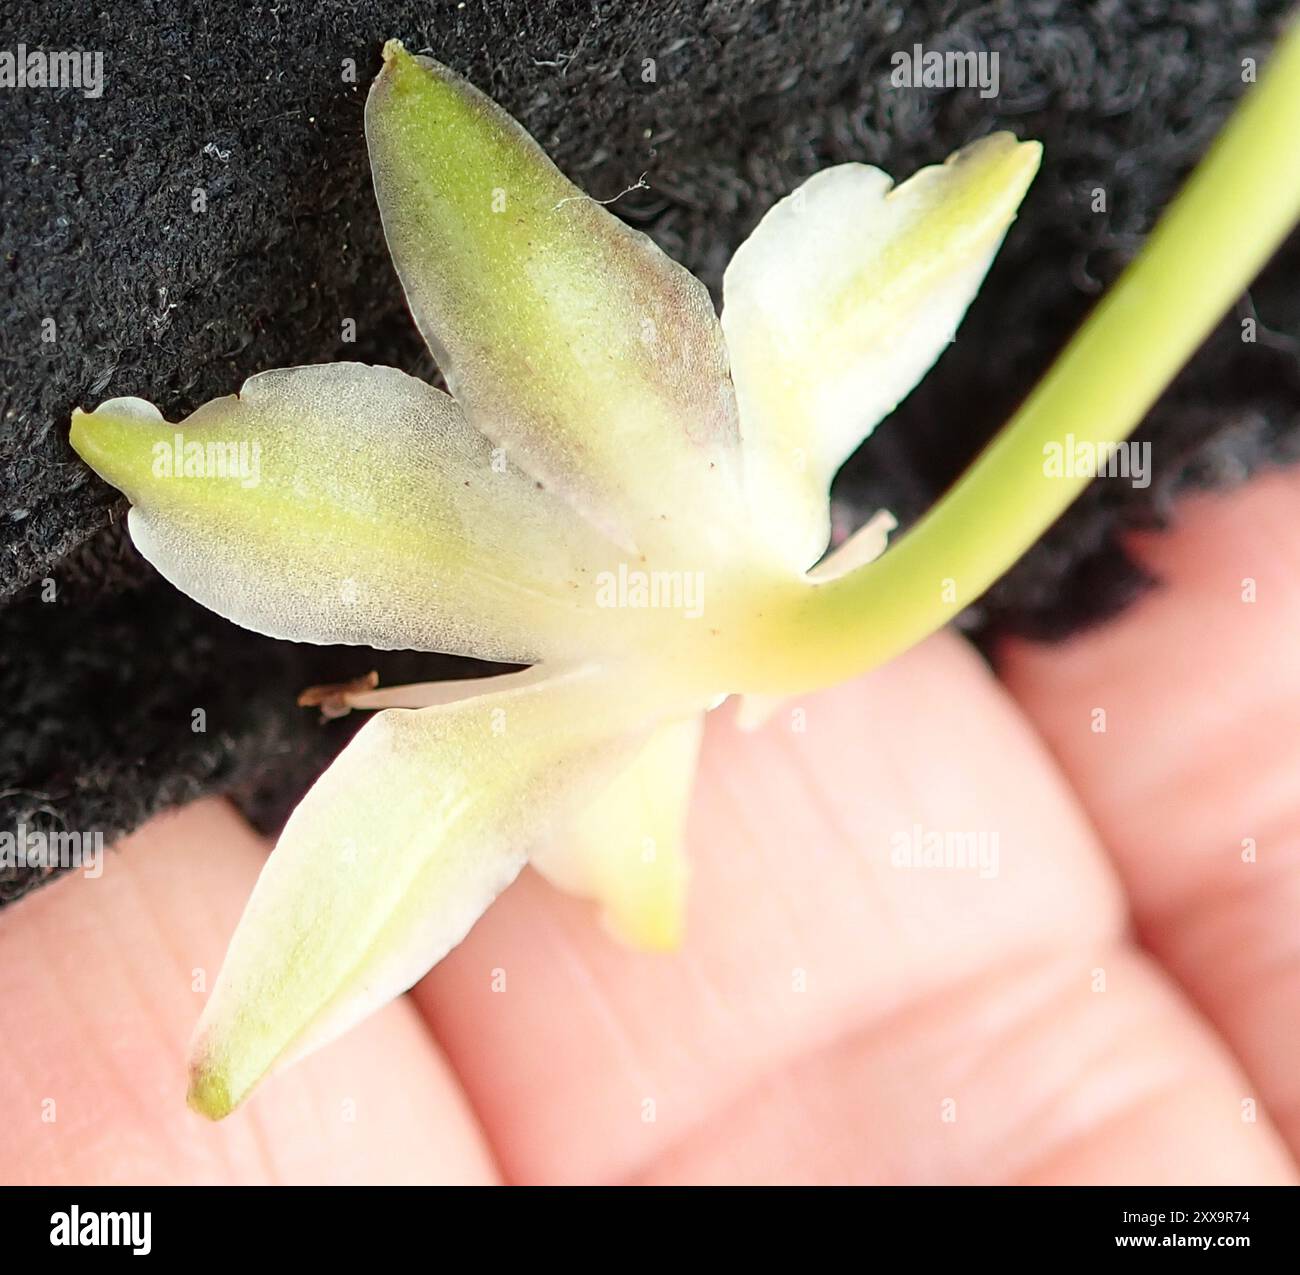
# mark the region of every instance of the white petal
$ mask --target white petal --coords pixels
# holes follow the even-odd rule
[[[825,549],[828,533],[827,493],[832,475],[874,426],[899,403],[948,344],[995,255],[1038,165],[1041,148],[1003,133],[986,137],[894,189],[889,176],[870,166],[847,164],[819,172],[771,210],[737,252],[725,276],[722,320],[740,407],[746,485],[755,517],[801,568],[811,565]]]

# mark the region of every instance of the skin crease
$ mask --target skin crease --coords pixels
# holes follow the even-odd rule
[[[109,857],[101,880],[67,877],[0,914],[0,1069],[0,1178],[9,1182],[564,1181],[989,1182],[1292,1182],[1300,1143],[1300,1076],[1293,1065],[1300,998],[1300,825],[1294,779],[1300,762],[1300,553],[1293,533],[1300,474],[1262,477],[1237,494],[1188,498],[1172,534],[1142,537],[1135,550],[1167,583],[1111,625],[1056,648],[1007,643],[996,682],[958,637],[945,633],[859,682],[798,701],[806,729],[797,732],[788,707],[755,736],[737,734],[728,708],[710,718],[688,836],[695,868],[686,947],[675,957],[629,954],[600,933],[588,905],[555,893],[527,872],[416,991],[264,1089],[227,1121],[213,1127],[183,1107],[185,1043],[203,997],[190,989],[195,966],[214,972],[266,848],[225,804],[212,800],[154,820]],[[998,833],[999,874],[891,867],[888,833],[913,826]],[[1242,602],[1242,578],[1257,580],[1257,602]],[[1240,843],[1254,837],[1258,862],[1243,863]],[[1107,732],[1091,729],[1096,707],[1106,708]]]

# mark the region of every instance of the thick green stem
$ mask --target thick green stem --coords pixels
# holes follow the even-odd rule
[[[878,561],[805,592],[797,619],[800,647],[772,657],[762,676],[772,689],[829,684],[881,664],[932,633],[981,595],[1072,502],[1089,478],[1049,475],[1048,445],[1105,449],[1125,439],[1300,217],[1300,26],[1290,28],[1268,66],[1136,258],[1004,429],[933,509]]]

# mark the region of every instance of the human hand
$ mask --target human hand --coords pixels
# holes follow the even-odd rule
[[[867,679],[789,704],[757,735],[739,735],[726,708],[710,718],[687,839],[695,867],[686,945],[676,956],[629,953],[600,933],[589,908],[526,873],[415,991],[265,1087],[228,1120],[213,1126],[184,1107],[186,1038],[267,847],[225,803],[208,801],[156,819],[110,855],[100,880],[70,876],[0,913],[0,1033],[8,1082],[0,1099],[0,1177],[10,1182],[534,1181],[713,1182],[1292,1182],[1300,1133],[1300,1075],[1294,1065],[1300,986],[1295,772],[1300,742],[1300,667],[1293,659],[1300,595],[1294,519],[1300,474],[1261,478],[1239,494],[1187,500],[1175,533],[1141,539],[1138,554],[1166,582],[1112,625],[1057,648],[1008,643],[997,682],[958,637],[943,633]],[[918,835],[986,834],[985,869],[897,867],[890,857]]]

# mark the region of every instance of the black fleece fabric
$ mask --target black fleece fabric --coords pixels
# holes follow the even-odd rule
[[[0,826],[126,833],[160,808],[212,792],[231,792],[260,826],[271,830],[355,728],[294,707],[299,688],[379,669],[384,682],[470,674],[473,665],[436,656],[295,645],[248,634],[186,600],[140,559],[125,536],[125,501],[80,463],[66,442],[70,409],[128,393],[150,398],[173,420],[265,368],[349,358],[436,375],[407,315],[371,197],[361,109],[385,39],[393,36],[456,67],[518,117],[570,176],[599,199],[646,181],[612,206],[717,289],[730,254],[771,204],[820,167],[849,160],[876,163],[900,178],[995,127],[1044,141],[1044,167],[959,338],[920,387],[849,463],[835,489],[842,524],[887,505],[907,524],[936,497],[1006,417],[1135,250],[1243,91],[1245,59],[1263,64],[1289,6],[1279,0],[755,0],[600,3],[576,0],[209,1],[2,0],[0,49],[101,51],[103,92],[0,87],[0,648]],[[1150,487],[1098,482],[962,622],[983,638],[1009,629],[1050,640],[1111,615],[1146,584],[1119,547],[1124,530],[1162,521],[1184,488],[1232,482],[1300,452],[1300,240],[1293,238],[1143,424],[1155,468]],[[891,57],[915,47],[999,54],[999,93],[891,86]],[[0,900],[19,896],[44,874],[22,869],[0,872]],[[1257,341],[1242,341],[1241,318],[1258,319]]]

